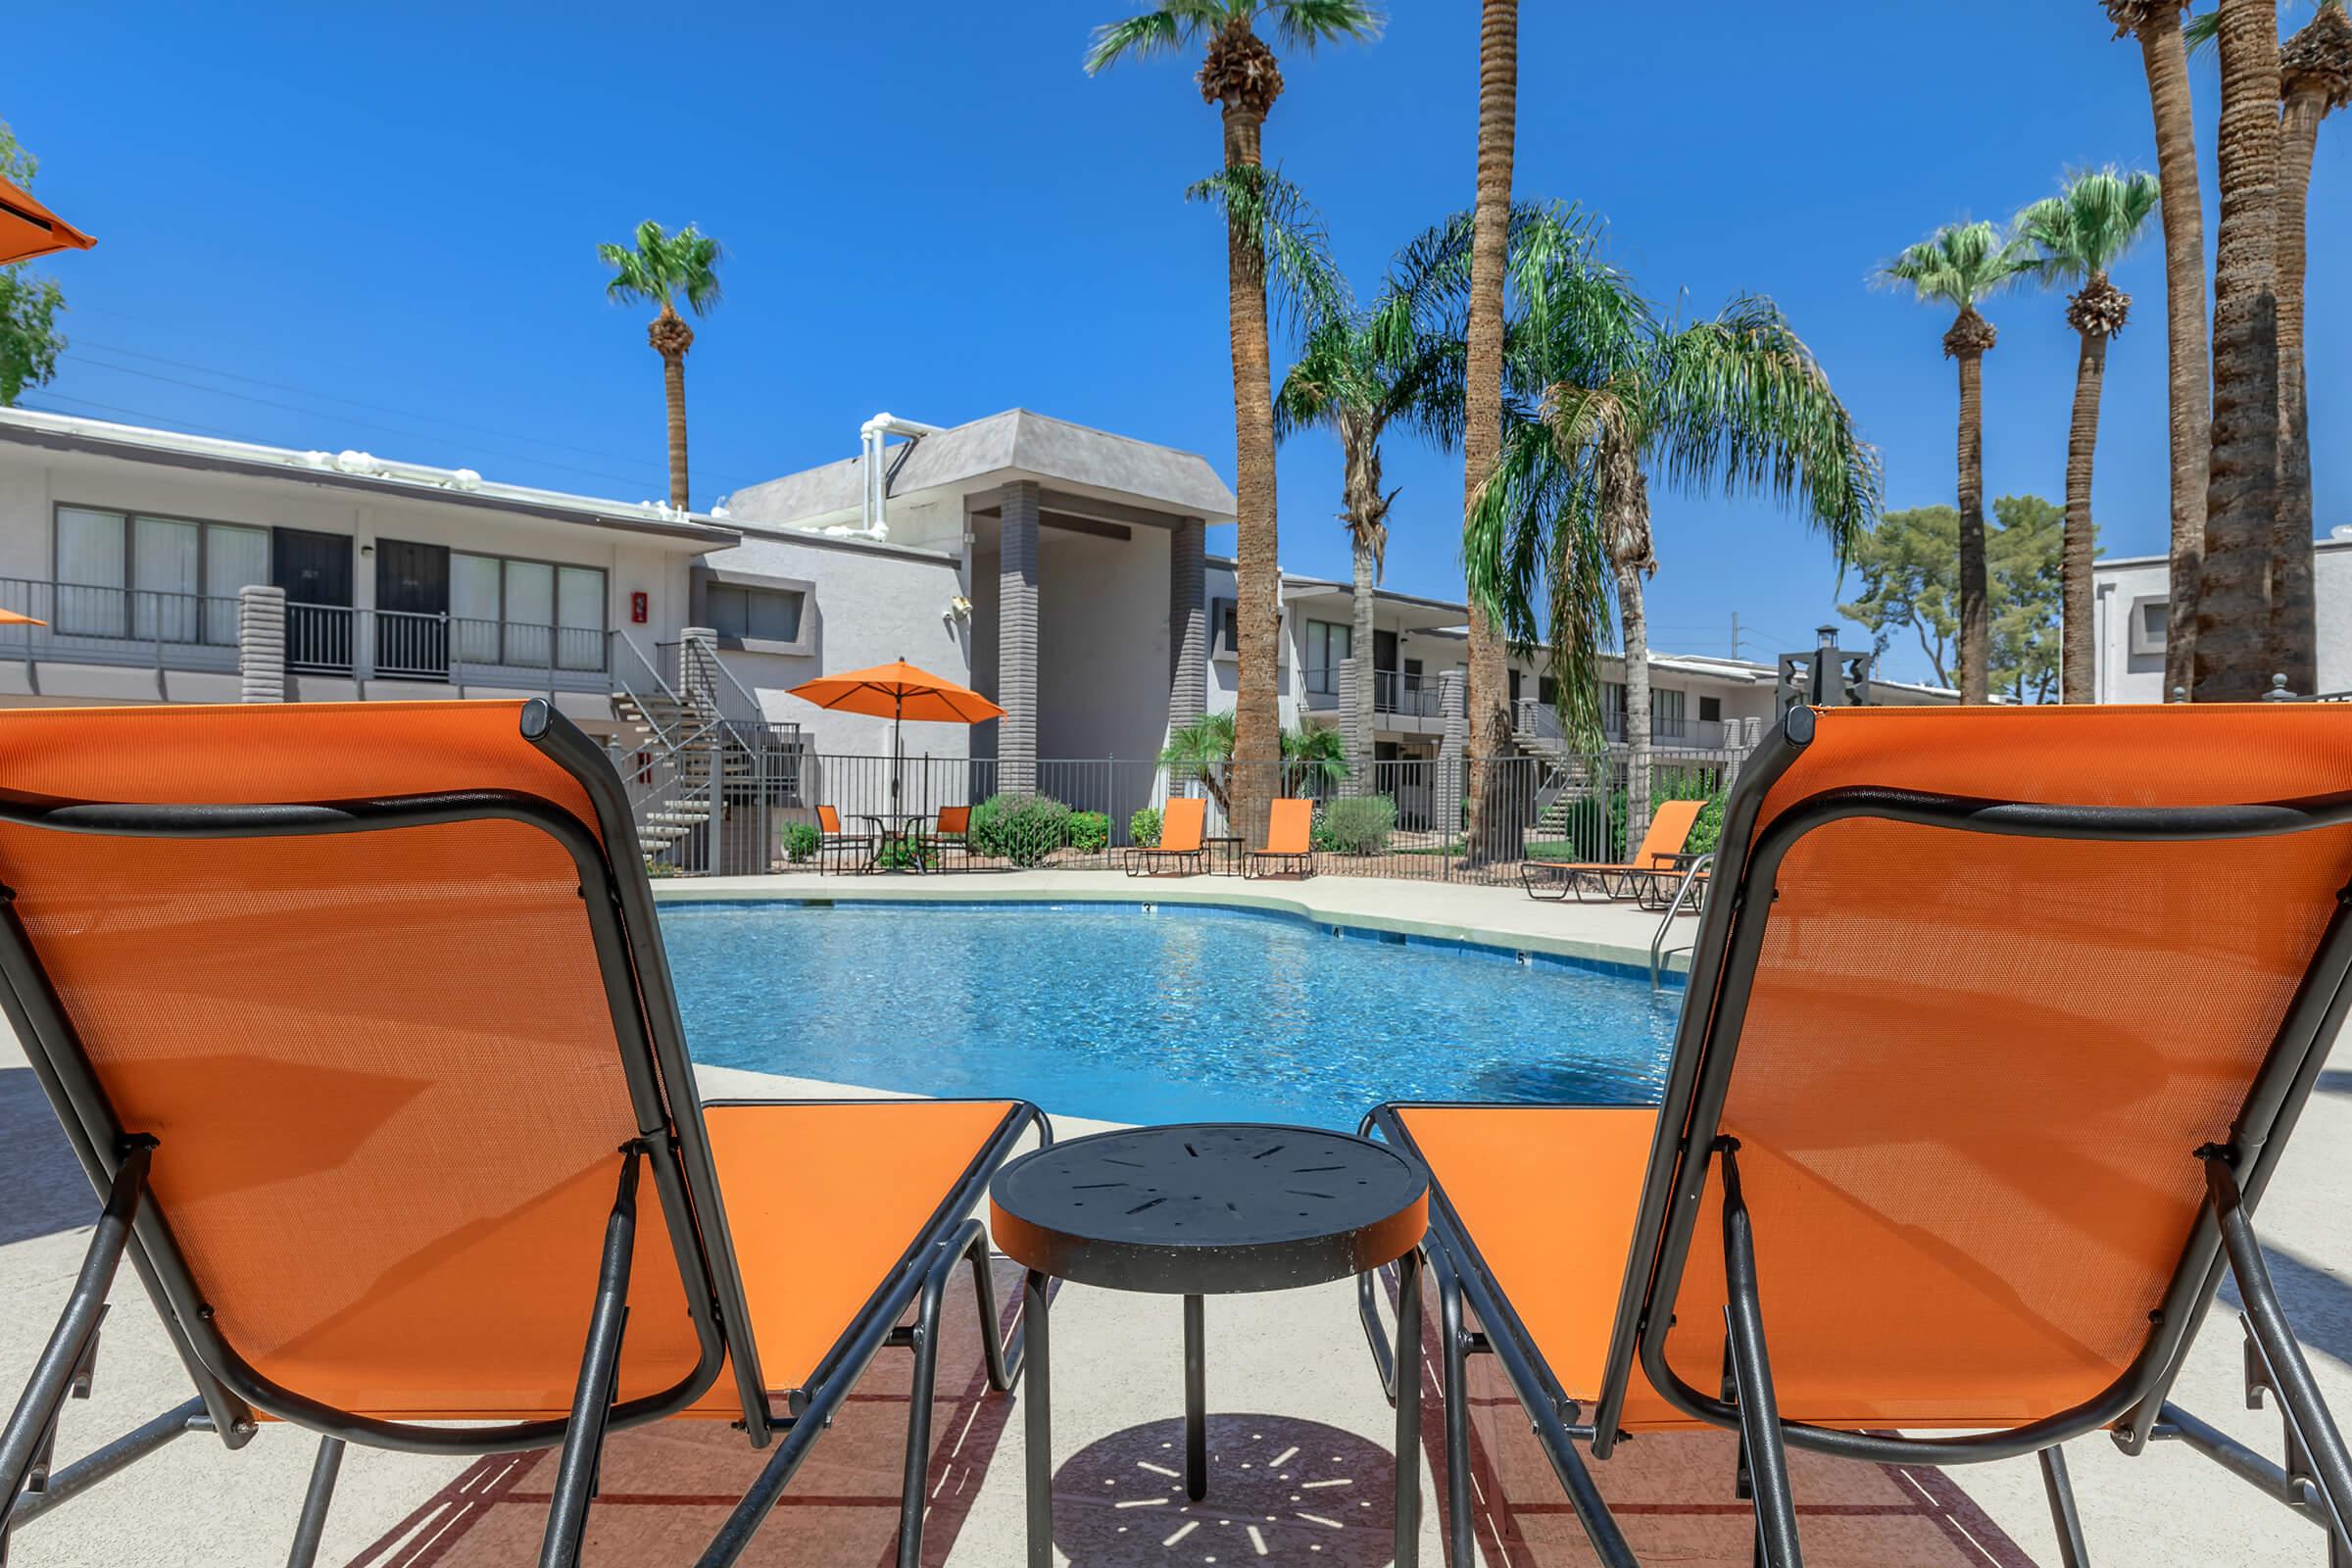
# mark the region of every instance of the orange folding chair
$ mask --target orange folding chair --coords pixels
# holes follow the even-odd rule
[[[1205,869],[1204,829],[1206,801],[1197,797],[1176,797],[1168,800],[1163,808],[1160,838],[1157,846],[1130,848],[1125,869],[1130,876],[1165,874],[1163,866],[1177,873],[1193,874]]]
[[[575,1561],[606,1431],[673,1416],[732,1421],[774,1455],[702,1562],[734,1562],[858,1378],[885,1345],[915,1351],[900,1561],[918,1556],[941,1292],[967,1260],[978,1284],[993,1381],[1008,1388],[975,1204],[991,1172],[1043,1117],[1018,1101],[701,1102],[620,780],[592,742],[544,702],[16,710],[0,728],[0,1002],[105,1208],[72,1297],[0,1440],[0,1473],[18,1524],[94,1479],[47,1468],[62,1400],[90,1374],[111,1277],[128,1256],[194,1380],[198,1397],[84,1462],[103,1476],[192,1428],[241,1447],[268,1418],[322,1435],[291,1560],[313,1561],[346,1443],[443,1454],[560,1446],[540,1564]]]
[[[1367,1119],[1430,1168],[1455,1563],[1472,1561],[1464,1358],[1491,1351],[1507,1375],[1602,1562],[1636,1561],[1584,1460],[1651,1431],[1710,1426],[1740,1432],[1761,1564],[1800,1562],[1788,1447],[1898,1465],[2038,1457],[2068,1565],[2087,1561],[2059,1444],[2105,1428],[2131,1453],[2156,1439],[2185,1442],[2334,1533],[2338,1555],[2352,1549],[2352,1466],[2269,1279],[2251,1220],[2352,998],[2352,708],[2286,704],[2235,707],[1794,710],[1747,762],[1730,804],[1661,1106],[1390,1105]],[[2275,1394],[2286,1420],[2290,1474],[2167,1401],[2226,1266],[2246,1307],[2248,1395]]]
[[[1313,803],[1309,800],[1285,798],[1271,802],[1265,847],[1250,852],[1244,866],[1246,876],[1288,874],[1302,878],[1313,874],[1312,820]]]

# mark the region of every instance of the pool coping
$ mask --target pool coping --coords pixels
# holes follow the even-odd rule
[[[1529,930],[1334,907],[1298,895],[1311,884],[1286,884],[1283,893],[1243,882],[1231,887],[1189,886],[1172,878],[1163,883],[1119,877],[1119,885],[1021,885],[1014,876],[971,882],[930,877],[850,878],[754,877],[657,879],[652,885],[657,904],[738,904],[742,903],[920,905],[1048,905],[1085,903],[1118,906],[1215,907],[1291,916],[1315,925],[1517,954],[1539,954],[1649,977],[1648,949]],[[1688,953],[1668,954],[1664,971],[1680,980],[1688,971]]]

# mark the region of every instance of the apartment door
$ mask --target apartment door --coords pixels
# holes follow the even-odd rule
[[[287,598],[287,662],[293,669],[346,674],[351,670],[353,604],[352,541],[350,537],[280,527],[272,530],[271,584],[284,590]]]
[[[429,680],[446,680],[449,672],[448,612],[450,605],[450,552],[446,546],[378,539],[375,548],[376,568],[374,633],[374,665],[377,675]]]
[[[1373,635],[1374,706],[1378,711],[1395,711],[1398,706],[1397,678],[1398,633],[1376,629]]]

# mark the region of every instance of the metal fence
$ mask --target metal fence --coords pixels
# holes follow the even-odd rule
[[[1239,873],[1248,852],[1264,846],[1264,801],[1283,796],[1314,800],[1312,845],[1318,873],[1513,885],[1525,860],[1623,861],[1627,849],[1626,759],[1621,753],[1595,760],[1519,754],[1492,760],[1433,759],[1377,761],[1361,779],[1312,763],[1222,763],[1202,771],[1170,770],[1152,759],[1043,760],[1024,767],[990,759],[816,754],[801,751],[795,738],[764,751],[747,745],[733,761],[720,755],[697,782],[660,782],[649,767],[633,779],[657,874],[742,874],[790,869],[852,873],[879,870],[1000,871],[1037,867],[1117,869],[1137,846],[1156,844],[1162,807],[1172,794],[1204,800],[1206,862],[1211,873]],[[1742,753],[1660,749],[1650,757],[1652,799],[1713,798],[1729,787]],[[1470,834],[1473,790],[1488,802],[1476,841]],[[1250,800],[1259,802],[1254,830],[1242,820]],[[824,807],[839,829],[826,831]]]

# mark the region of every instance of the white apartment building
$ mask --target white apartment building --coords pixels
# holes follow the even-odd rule
[[[2170,560],[2163,555],[2098,560],[2094,564],[2095,702],[2156,704],[2166,700],[2163,682],[2169,615]],[[2314,546],[2314,583],[2318,635],[2318,671],[2321,695],[2352,691],[2352,528],[2338,528]]]

